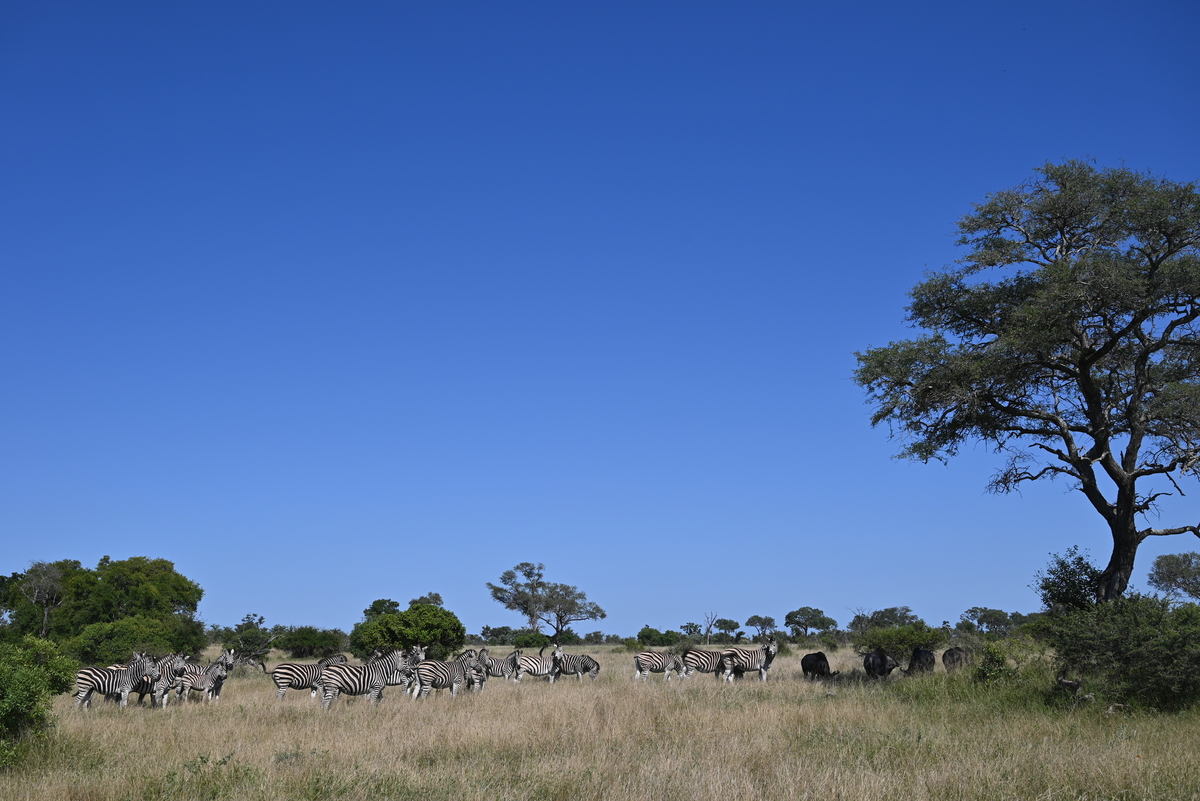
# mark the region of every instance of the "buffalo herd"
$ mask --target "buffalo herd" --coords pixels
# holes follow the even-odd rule
[[[936,657],[932,651],[920,648],[914,648],[909,660],[907,668],[901,668],[898,662],[879,648],[864,657],[863,664],[867,677],[874,679],[882,679],[888,677],[892,671],[898,668],[908,676],[935,671]],[[831,671],[828,659],[822,651],[803,655],[801,665],[804,676],[811,680],[837,675],[839,671]],[[971,654],[964,649],[958,646],[947,649],[942,656],[942,662],[947,674],[974,663]]]

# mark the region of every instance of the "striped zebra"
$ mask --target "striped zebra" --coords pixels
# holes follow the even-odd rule
[[[481,659],[484,663],[488,672],[488,676],[507,679],[512,677],[516,667],[521,652],[518,648],[501,660],[490,656],[484,656],[486,649],[482,649],[480,653]]]
[[[666,652],[648,652],[639,653],[635,658],[635,678],[641,678],[644,682],[650,673],[664,673],[666,681],[670,681],[672,671],[682,677],[684,666],[678,655]]]
[[[682,656],[682,661],[684,665],[684,672],[681,678],[688,679],[695,673],[712,673],[717,680],[721,679],[722,656],[721,652],[710,651],[701,649],[688,649]]]
[[[514,680],[519,683],[523,675],[527,674],[536,677],[546,676],[552,684],[558,676],[558,671],[555,666],[553,656],[548,657],[543,655],[546,646],[542,646],[537,656],[527,655],[518,656],[513,675]]]
[[[721,655],[724,681],[732,681],[735,672],[743,672],[758,671],[760,680],[765,682],[767,678],[767,673],[778,650],[778,645],[774,637],[768,637],[765,643],[760,647],[755,649],[739,648],[735,647],[724,650]]]
[[[142,705],[145,694],[151,695],[151,705],[165,708],[171,691],[175,687],[186,670],[187,660],[187,655],[180,653],[167,655],[155,661],[155,666],[160,675],[160,679],[152,680],[146,675],[132,687],[130,691],[138,694],[138,705]]]
[[[184,667],[184,671],[180,677],[180,684],[191,675],[193,683],[199,682],[204,674],[212,665],[202,666],[188,662]],[[218,664],[225,668],[227,673],[233,670],[237,663],[236,652],[232,649],[223,651],[214,664]],[[186,694],[177,684],[176,699]],[[216,686],[216,694],[219,699],[220,686]]]
[[[322,673],[322,708],[327,711],[340,694],[352,695],[368,695],[372,704],[382,699],[384,687],[397,683],[395,679],[408,662],[409,652],[397,650],[389,650],[385,652],[378,652],[369,663],[361,665],[352,665],[345,663],[338,663],[327,666]]]
[[[77,672],[77,680],[76,707],[90,708],[91,695],[96,692],[103,696],[118,697],[120,707],[125,707],[132,688],[146,676],[155,683],[160,677],[154,661],[144,653],[135,653],[126,665],[118,667],[86,667]]]
[[[216,661],[204,667],[201,672],[186,672],[180,680],[176,693],[177,701],[181,701],[185,696],[190,696],[190,691],[203,692],[206,702],[219,702],[220,692],[228,675],[228,669],[225,661]]]
[[[334,664],[342,664],[348,662],[346,656],[342,654],[322,658],[317,663],[281,663],[271,671],[267,671],[264,663],[258,662],[264,673],[270,674],[278,690],[278,700],[283,700],[288,689],[311,689],[310,697],[316,698],[321,691],[320,677],[325,667]]]
[[[469,648],[449,663],[431,660],[418,663],[415,669],[415,679],[412,692],[414,700],[427,698],[432,689],[450,689],[450,696],[455,697],[462,686],[472,684],[476,692],[480,689],[486,676],[486,671],[480,664],[475,650]]]
[[[594,682],[601,668],[594,658],[585,654],[566,654],[562,651],[561,646],[556,644],[553,659],[559,674],[564,675],[576,675],[580,683],[586,673]]]

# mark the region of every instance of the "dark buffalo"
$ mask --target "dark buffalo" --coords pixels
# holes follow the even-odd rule
[[[947,649],[942,656],[942,662],[947,673],[951,673],[961,668],[973,664],[973,657],[964,649],[958,646]]]
[[[878,679],[887,677],[891,672],[899,666],[897,662],[891,657],[886,655],[881,648],[873,652],[866,655],[864,659],[864,669],[869,677]]]
[[[837,674],[841,671],[835,671],[831,672],[828,660],[826,656],[823,652],[809,653],[802,657],[801,664],[802,670],[805,677],[811,680],[818,678],[827,678]]]
[[[935,654],[931,651],[919,648],[914,648],[910,660],[908,670],[902,671],[908,675],[930,672],[934,671],[936,664]]]

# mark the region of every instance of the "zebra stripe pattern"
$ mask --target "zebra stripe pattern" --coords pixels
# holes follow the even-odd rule
[[[280,663],[270,673],[278,692],[278,700],[283,700],[288,689],[310,689],[312,698],[321,690],[321,679],[324,668],[320,663]]]
[[[352,695],[368,695],[372,704],[381,700],[384,688],[393,683],[393,679],[406,664],[408,653],[401,651],[393,650],[377,654],[370,663],[362,665],[334,664],[325,668],[322,675],[323,696],[321,705],[327,711],[340,694]]]
[[[138,705],[141,705],[146,694],[151,695],[151,705],[165,708],[171,691],[176,686],[186,669],[186,654],[168,654],[155,662],[155,668],[161,676],[156,680],[151,680],[147,675],[132,686],[131,691],[138,694]]]
[[[650,673],[664,673],[666,681],[670,681],[672,671],[682,677],[684,668],[683,663],[677,655],[664,652],[643,652],[635,656],[635,678],[641,678],[644,682]]]
[[[203,692],[205,700],[209,702],[219,701],[220,692],[228,673],[225,662],[220,660],[205,667],[201,673],[186,672],[180,680],[177,691],[177,700],[182,700],[185,696],[189,696],[191,691]]]
[[[103,696],[120,697],[119,705],[123,708],[127,705],[128,696],[133,686],[146,677],[155,682],[160,678],[153,660],[144,653],[135,653],[127,664],[121,667],[85,667],[77,673],[76,707],[90,708],[90,701],[93,693],[98,692]]]
[[[721,679],[722,653],[700,649],[689,649],[682,656],[682,661],[684,665],[684,671],[682,678],[689,678],[695,673],[712,673],[717,680]]]
[[[339,653],[337,654],[319,659],[316,664],[323,668],[335,664],[343,664],[348,662],[348,658],[343,654]]]
[[[556,645],[553,658],[556,669],[562,675],[576,675],[580,683],[586,673],[594,682],[601,668],[594,658],[585,654],[565,654],[559,645]]]
[[[759,648],[754,649],[738,648],[730,648],[723,651],[721,655],[725,681],[732,681],[735,671],[744,672],[755,671],[759,672],[760,681],[766,681],[768,671],[774,658],[778,651],[778,645],[774,637],[768,637],[765,643]]]
[[[516,666],[513,674],[514,680],[519,683],[525,674],[537,677],[547,676],[550,683],[554,682],[558,675],[554,662],[553,656],[547,657],[542,655],[545,649],[544,645],[538,656],[522,655],[518,656]]]
[[[517,649],[502,659],[486,656],[486,648],[480,651],[480,658],[486,668],[487,672],[490,677],[510,679],[515,671],[518,659],[521,655],[521,651]]]
[[[468,649],[451,662],[423,661],[416,665],[414,686],[412,692],[414,700],[427,698],[431,690],[448,688],[452,697],[456,696],[460,688],[472,681],[477,692],[481,687],[486,673],[479,664],[476,652],[472,649]]]

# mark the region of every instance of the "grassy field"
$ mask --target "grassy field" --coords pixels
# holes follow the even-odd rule
[[[19,770],[0,775],[0,798],[10,801],[106,801],[120,799],[657,799],[810,798],[817,799],[1200,799],[1200,715],[1105,714],[1104,705],[1053,710],[1040,703],[1052,677],[1034,666],[1024,682],[1001,687],[980,686],[964,674],[893,678],[879,684],[862,681],[860,662],[846,650],[830,657],[843,674],[826,683],[803,681],[797,655],[777,660],[767,685],[752,679],[725,686],[706,676],[667,683],[657,674],[644,684],[633,680],[632,654],[592,648],[603,669],[597,682],[530,680],[517,685],[493,679],[479,696],[442,694],[417,703],[392,689],[381,705],[341,700],[326,714],[307,693],[294,691],[280,704],[271,680],[260,673],[230,678],[219,704],[187,703],[163,711],[98,703],[79,713],[67,695],[57,699],[58,728]]]

